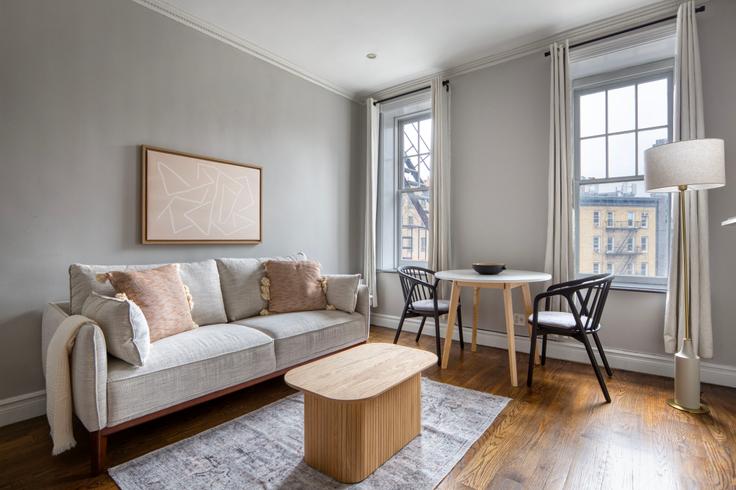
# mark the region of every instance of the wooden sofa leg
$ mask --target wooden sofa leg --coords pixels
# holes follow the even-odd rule
[[[90,432],[90,446],[91,468],[93,475],[98,475],[106,469],[106,459],[107,437],[100,431]]]

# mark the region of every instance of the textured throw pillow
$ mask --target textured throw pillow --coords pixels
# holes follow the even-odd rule
[[[312,261],[280,261],[270,260],[265,263],[265,275],[261,282],[261,292],[263,299],[268,302],[267,309],[261,310],[261,315],[299,311],[335,309],[326,303],[326,280],[321,276],[319,263]]]
[[[150,341],[148,324],[144,315],[140,308],[123,294],[113,297],[104,296],[94,292],[82,304],[81,314],[97,323],[103,332],[107,349],[110,354],[137,367],[143,366],[149,351]]]
[[[350,313],[354,313],[357,303],[357,295],[361,274],[346,274],[344,275],[331,275],[327,276],[327,286],[326,297],[328,304],[332,305],[337,309]]]
[[[123,293],[140,307],[149,325],[150,342],[154,342],[163,338],[196,328],[197,324],[193,321],[191,313],[192,301],[188,289],[181,280],[178,264],[170,264],[158,268],[139,271],[122,272],[114,271],[99,275],[97,280],[109,280],[117,293]]]

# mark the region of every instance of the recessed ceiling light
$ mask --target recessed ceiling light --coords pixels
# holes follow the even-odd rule
[[[369,59],[374,59],[378,56],[376,54],[371,52],[372,53],[367,53],[366,56]]]

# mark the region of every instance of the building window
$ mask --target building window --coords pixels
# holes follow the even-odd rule
[[[431,161],[432,141],[431,96],[428,91],[381,104],[379,144],[377,236],[376,250],[377,265],[380,270],[394,270],[403,265],[413,265],[426,266],[428,257],[428,230],[431,222],[429,200],[431,189]]]
[[[672,133],[672,67],[661,63],[654,67],[649,65],[574,81],[574,152],[575,162],[574,183],[575,195],[576,267],[579,275],[593,269],[594,255],[580,245],[589,243],[595,227],[595,211],[602,208],[606,211],[606,225],[601,238],[606,242],[606,269],[633,276],[637,255],[647,251],[650,244],[655,252],[653,267],[647,266],[646,273],[633,277],[617,278],[616,283],[642,287],[664,289],[666,285],[670,248],[670,203],[668,194],[648,194],[644,186],[644,151],[652,146],[670,141]],[[592,227],[588,212],[593,215]],[[650,233],[647,228],[657,230]]]
[[[611,263],[607,263],[606,265],[606,269],[608,274],[612,274],[613,272],[613,264]]]
[[[627,212],[627,226],[630,227],[634,227],[635,223],[635,213],[630,211],[631,212]]]
[[[640,275],[645,276],[649,275],[648,274],[648,263],[644,262],[643,261],[640,265]]]
[[[598,262],[594,262],[593,265],[593,273],[596,274],[600,273],[600,263]]]
[[[597,228],[600,226],[600,212],[596,210],[596,211],[593,212],[593,225],[596,229]]]
[[[600,236],[594,236],[593,239],[593,251],[597,253],[600,252]]]

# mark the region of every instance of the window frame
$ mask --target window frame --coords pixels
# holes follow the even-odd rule
[[[395,234],[396,238],[394,262],[397,268],[403,266],[413,266],[428,267],[428,261],[424,261],[406,260],[402,258],[403,238],[401,234],[402,224],[402,199],[404,194],[427,192],[431,195],[431,178],[429,186],[407,187],[403,187],[403,173],[404,169],[403,165],[403,126],[415,122],[423,121],[432,118],[432,112],[430,108],[429,110],[422,110],[401,116],[396,118],[394,127],[396,144],[395,147],[395,187],[394,191],[395,197]],[[432,148],[430,146],[429,151],[431,157]],[[427,230],[427,237],[429,234],[429,224]]]
[[[634,67],[582,78],[573,81],[572,93],[573,107],[573,211],[574,215],[573,226],[578,227],[580,214],[580,189],[582,185],[603,184],[611,184],[627,182],[644,182],[644,175],[638,175],[643,162],[639,162],[639,131],[666,128],[668,141],[673,139],[674,109],[674,59],[667,59]],[[638,90],[635,90],[635,103],[634,126],[631,130],[608,133],[608,97],[605,97],[605,131],[602,136],[606,137],[605,151],[606,159],[606,178],[600,178],[581,180],[580,143],[580,100],[582,96],[606,90],[608,91],[627,86],[640,84],[662,79],[667,79],[667,103],[669,118],[666,126],[658,126],[639,128],[638,105]],[[631,133],[632,131],[634,135],[635,167],[633,176],[617,177],[609,177],[609,157],[608,136]],[[615,277],[611,288],[619,289],[666,292],[668,277],[649,277],[635,276],[633,274]],[[575,275],[582,278],[591,274],[579,272],[580,232],[576,230],[574,234]],[[609,210],[606,214],[606,227],[612,218],[615,223],[615,215]],[[583,139],[598,137],[602,135],[588,135]],[[671,254],[671,242],[668,246]]]

